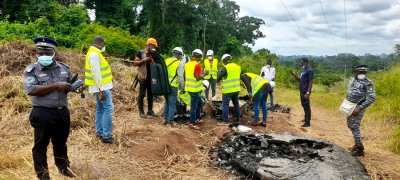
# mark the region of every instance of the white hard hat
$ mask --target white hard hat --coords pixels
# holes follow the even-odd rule
[[[224,54],[221,59],[222,60],[223,60],[228,57],[230,57],[232,56],[228,54]]]
[[[172,52],[177,51],[181,53],[183,55],[184,54],[182,48],[180,47],[175,47],[172,51]]]
[[[269,83],[272,89],[273,88],[275,87],[275,82],[273,81],[269,81]]]
[[[208,50],[206,54],[206,56],[213,56],[214,54],[213,50]]]
[[[209,88],[209,84],[210,84],[208,80],[203,80],[202,83],[204,87]]]
[[[194,54],[195,53],[203,55],[202,51],[199,49],[195,49],[192,53],[193,56]]]

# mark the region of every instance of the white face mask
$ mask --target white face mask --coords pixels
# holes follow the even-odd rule
[[[212,60],[212,56],[208,56],[208,59],[211,60]]]
[[[101,52],[105,52],[106,48],[105,45],[101,50]]]
[[[268,65],[265,67],[269,68],[272,66]]]
[[[366,78],[366,75],[364,74],[360,74],[356,76],[358,77],[357,78],[361,80]]]

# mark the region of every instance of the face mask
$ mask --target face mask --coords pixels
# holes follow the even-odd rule
[[[211,60],[212,60],[212,56],[208,56],[208,59]]]
[[[357,78],[361,80],[364,79],[365,79],[366,75],[364,74],[361,74],[357,75]]]
[[[38,56],[38,63],[42,65],[43,66],[49,66],[53,61],[54,55],[52,56]]]
[[[272,66],[268,65],[265,67],[269,68]]]
[[[105,52],[106,48],[105,45],[101,50],[101,52]]]

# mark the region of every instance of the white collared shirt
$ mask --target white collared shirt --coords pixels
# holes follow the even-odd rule
[[[275,68],[271,66],[272,67],[267,68],[267,66],[264,66],[261,71],[261,75],[264,71],[264,76],[263,78],[269,81],[272,81],[272,79],[275,79]]]
[[[89,86],[89,90],[88,88],[90,94],[96,93],[100,91],[108,90],[113,88],[113,86],[112,82],[106,84],[102,84],[102,80],[100,68],[101,59],[99,55],[95,52],[93,52],[89,54],[89,62],[91,69],[90,71],[93,76],[93,78],[96,83],[97,84],[93,86]],[[97,49],[99,49],[95,47],[93,45],[92,47]]]

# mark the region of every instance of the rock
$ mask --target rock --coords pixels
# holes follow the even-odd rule
[[[352,156],[345,150],[338,146],[321,140],[296,136],[286,133],[281,135],[251,134],[233,134],[229,136],[214,148],[213,151],[218,153],[218,159],[224,160],[213,164],[217,167],[228,170],[233,169],[243,177],[257,179],[370,179],[363,165],[356,158]]]

